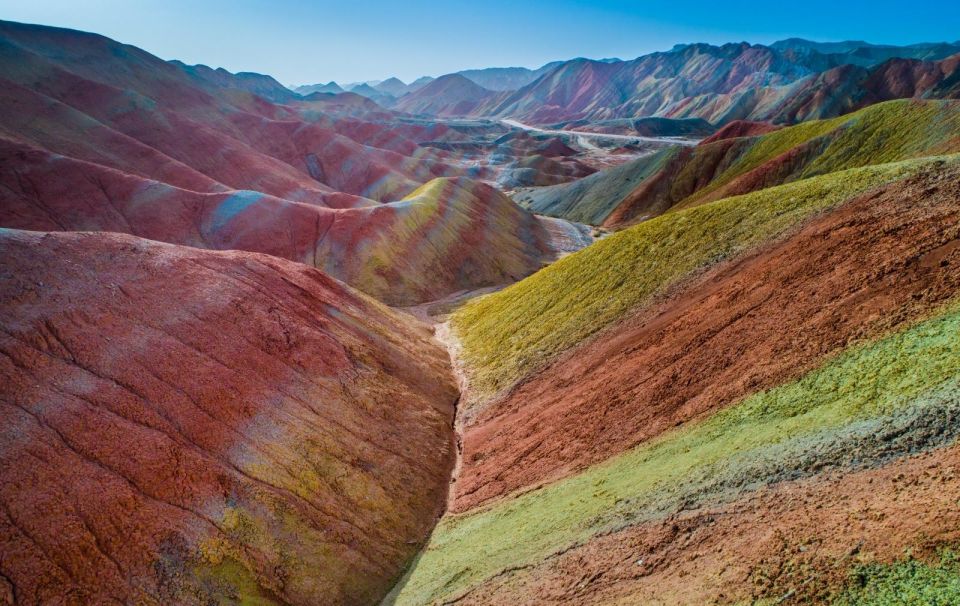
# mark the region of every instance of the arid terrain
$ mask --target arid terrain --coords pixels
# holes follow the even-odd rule
[[[483,68],[420,78],[285,86],[269,75],[164,60],[137,47],[82,31],[0,20],[0,604],[394,605],[463,604],[915,605],[960,603],[960,146],[960,43],[886,45],[789,39],[769,44],[685,44],[632,59],[571,59],[533,68]]]

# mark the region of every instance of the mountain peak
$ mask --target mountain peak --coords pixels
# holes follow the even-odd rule
[[[412,92],[399,99],[395,107],[399,110],[415,114],[429,114],[443,116],[459,116],[468,115],[483,101],[496,94],[496,93],[480,86],[470,79],[458,73],[453,73],[442,76],[433,80],[419,89]]]
[[[395,97],[399,97],[408,91],[408,86],[401,80],[395,77],[391,77],[381,82],[373,87],[377,91],[388,94]]]

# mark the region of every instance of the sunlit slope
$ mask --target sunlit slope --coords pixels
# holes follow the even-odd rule
[[[560,400],[546,408],[526,388],[541,376],[529,377],[517,392],[490,405],[506,412],[483,410],[478,421],[467,421],[457,499],[398,592],[397,603],[686,604],[774,603],[789,592],[800,602],[887,604],[881,598],[897,591],[921,591],[931,579],[942,593],[958,580],[955,565],[935,553],[957,542],[955,505],[960,486],[951,470],[960,456],[960,370],[958,281],[960,209],[957,162],[952,161],[874,190],[807,222],[810,226],[784,240],[755,248],[749,263],[730,261],[691,286],[680,285],[649,313],[601,336],[617,353],[579,344],[555,365],[577,368],[582,375],[545,373],[543,385],[600,421],[593,437],[594,445],[614,440],[631,414],[646,416],[638,443],[623,442],[598,462],[582,444],[579,455],[595,464],[559,478],[542,477],[478,503],[474,475],[484,474],[495,484],[556,457],[588,420],[553,416]],[[782,361],[767,357],[764,333],[775,339],[778,310],[783,320],[781,357],[795,359],[786,372],[766,373]],[[664,347],[628,338],[649,324],[688,336],[668,339]],[[678,363],[657,378],[644,375],[650,349]],[[530,444],[513,427],[527,423],[532,430],[549,426],[557,436],[531,434]],[[687,395],[671,407],[642,399],[645,388],[672,402],[671,394]],[[483,451],[484,431],[504,432],[506,441]],[[607,377],[586,388],[598,397],[585,397],[575,388],[595,374]],[[715,381],[688,392],[699,373],[714,373]],[[625,398],[620,386],[637,375],[639,392]],[[711,321],[700,316],[731,304],[734,308]],[[770,270],[773,293],[754,279]],[[860,248],[861,263],[847,262],[851,247]],[[716,374],[729,365],[743,380]],[[698,406],[700,389],[717,404]],[[499,454],[505,448],[518,454],[511,463]],[[786,261],[807,251],[811,260]],[[641,366],[619,368],[633,357]],[[793,331],[807,326],[808,340]]]
[[[960,459],[960,298],[960,156],[930,156],[814,174],[836,166],[899,157],[952,144],[941,135],[921,136],[890,151],[883,135],[860,136],[809,165],[810,176],[750,193],[703,201],[622,230],[504,290],[474,300],[454,313],[451,321],[469,384],[461,401],[463,459],[449,508],[420,557],[392,595],[397,604],[461,603],[466,604],[769,604],[791,595],[800,603],[883,604],[908,592],[950,604],[960,577],[951,549],[960,543],[960,515],[954,510],[960,487],[951,471]],[[768,149],[741,156],[747,169],[791,143],[767,139]]]
[[[663,294],[673,285],[722,260],[781,235],[815,213],[827,210],[866,190],[910,175],[926,167],[957,163],[956,157],[923,159],[848,170],[803,180],[661,216],[610,236],[508,288],[469,303],[451,319],[463,345],[463,353],[476,399],[492,395],[545,365],[558,354],[623,317],[625,313]]]
[[[668,211],[846,169],[960,151],[960,102],[935,100],[899,100],[874,105],[850,114],[827,120],[810,121],[757,136],[727,138],[702,144],[692,149],[675,150],[651,171],[651,163],[658,156],[591,176],[589,182],[558,185],[526,196],[538,212],[614,227],[622,227]],[[599,200],[582,192],[586,186],[604,194]],[[629,180],[634,187],[623,189],[624,180]]]
[[[960,291],[960,271],[953,265],[960,235],[960,171],[932,169],[856,196],[833,211],[817,214],[784,237],[745,252],[669,289],[668,294],[625,314],[624,319],[570,349],[545,368],[530,375],[464,420],[462,458],[465,463],[457,478],[452,511],[463,512],[517,492],[575,473],[683,424],[701,419],[751,394],[797,378],[854,343],[880,336],[929,314]]]
[[[510,283],[531,274],[553,258],[549,235],[542,222],[489,185],[465,178],[451,179],[444,178],[430,181],[399,202],[374,207],[339,211],[317,247],[317,265],[334,275],[343,276],[352,285],[390,304],[408,305],[441,298],[455,291]]]
[[[400,595],[399,604],[421,604],[458,597],[506,569],[518,570],[597,536],[668,515],[677,510],[736,498],[740,492],[768,483],[813,475],[827,466],[842,469],[874,464],[887,458],[952,442],[960,430],[957,420],[960,380],[960,315],[956,303],[930,319],[872,343],[851,348],[800,379],[754,395],[700,423],[678,429],[575,476],[466,515],[448,516],[439,526]],[[931,422],[939,426],[935,436],[925,435],[923,427]],[[874,438],[882,427],[891,432],[889,438]]]
[[[900,100],[874,105],[849,115],[828,120],[811,122],[776,131],[753,140],[729,167],[717,174],[706,187],[701,188],[680,203],[680,208],[701,202],[768,186],[857,167],[898,161],[921,156],[952,152],[960,149],[960,102]]]

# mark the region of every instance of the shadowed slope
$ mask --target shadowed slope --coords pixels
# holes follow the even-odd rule
[[[778,126],[763,122],[737,120],[728,123],[717,131],[700,142],[701,145],[715,142],[721,140],[733,138],[759,136],[777,130]]]
[[[717,128],[701,118],[681,119],[675,119],[651,117],[627,118],[597,121],[583,120],[552,125],[552,128],[561,128],[568,130],[626,135],[627,136],[635,135],[643,137],[668,137],[699,138],[707,137],[715,132]]]
[[[452,450],[450,429],[455,395],[445,352],[432,342],[428,331],[311,268],[262,255],[200,251],[114,234],[35,233],[0,229],[0,308],[5,319],[0,337],[0,458],[4,470],[0,484],[0,570],[21,604],[130,602],[149,603],[366,604],[379,599],[429,530],[444,498]]]
[[[513,199],[522,206],[533,212],[593,225],[600,225],[629,194],[653,175],[658,175],[679,154],[690,153],[679,147],[672,147],[618,166],[568,183],[519,191],[513,195]]]

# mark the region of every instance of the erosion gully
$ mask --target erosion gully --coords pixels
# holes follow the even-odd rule
[[[454,445],[455,459],[451,469],[446,502],[435,523],[449,510],[454,498],[456,483],[462,467],[464,413],[466,408],[465,403],[469,401],[469,385],[460,353],[461,347],[450,326],[449,317],[452,312],[473,298],[497,291],[511,284],[507,283],[496,286],[455,292],[441,299],[413,306],[394,308],[410,315],[433,328],[435,340],[447,350],[458,391],[458,397],[454,405],[454,416],[451,439]],[[571,232],[558,228],[558,223],[567,221],[539,216],[551,237],[558,253],[554,261],[583,248],[608,235],[606,231],[580,224],[569,222],[577,230],[591,234],[585,242],[580,238],[571,239]],[[380,606],[391,606],[430,539],[429,534],[425,539],[420,553],[412,559],[404,573],[382,601]],[[640,137],[622,137],[634,140],[639,139],[672,144],[691,145],[697,142],[671,138],[655,139]],[[585,135],[601,139],[607,138],[604,134],[559,132],[565,137]],[[520,123],[505,121],[506,126],[528,130],[541,130]],[[588,151],[599,148],[580,137],[576,142]],[[619,140],[621,136],[613,135],[613,139]],[[540,131],[552,135],[554,131]]]
[[[455,448],[455,460],[451,469],[446,502],[436,521],[446,514],[454,498],[456,482],[462,466],[463,403],[466,399],[469,392],[468,382],[460,355],[460,345],[450,326],[449,316],[453,311],[473,298],[499,290],[510,284],[505,284],[497,286],[456,292],[442,299],[409,307],[395,308],[411,315],[434,329],[434,339],[448,351],[451,369],[458,388],[458,397],[454,405],[454,416],[452,438]],[[381,602],[381,606],[391,606],[398,592],[403,586],[410,572],[415,566],[419,558],[419,554],[412,559],[403,574],[393,588]],[[421,549],[425,549],[430,539],[428,534]]]
[[[448,509],[453,500],[455,484],[459,475],[462,461],[462,449],[463,407],[459,405],[464,402],[468,392],[468,382],[460,354],[460,344],[453,332],[448,318],[453,311],[473,298],[500,290],[509,284],[470,290],[459,291],[439,300],[400,309],[433,327],[435,340],[447,350],[450,360],[451,368],[459,393],[454,412],[453,438],[456,456],[449,483],[447,503],[443,513]]]

